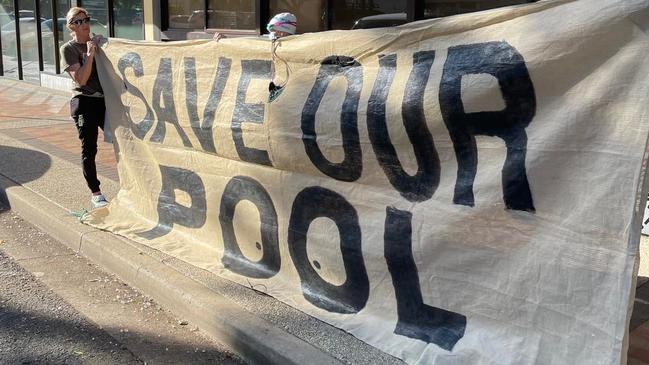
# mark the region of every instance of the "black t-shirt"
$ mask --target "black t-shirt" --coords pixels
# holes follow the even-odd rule
[[[69,67],[75,64],[84,65],[87,60],[87,47],[86,43],[79,43],[74,40],[70,40],[63,45],[60,50],[62,71],[68,71]],[[85,85],[81,86],[75,81],[75,86],[72,92],[76,95],[99,96],[103,95],[103,90],[100,83],[96,67],[96,58],[92,65],[92,70],[89,78]]]

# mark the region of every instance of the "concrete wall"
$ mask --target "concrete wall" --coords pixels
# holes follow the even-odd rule
[[[53,89],[65,91],[70,91],[74,85],[71,78],[67,73],[63,73],[59,75],[52,74],[44,72],[40,72],[40,78],[41,86]]]

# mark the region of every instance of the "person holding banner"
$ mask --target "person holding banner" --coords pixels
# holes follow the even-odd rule
[[[86,9],[79,7],[73,7],[68,12],[66,18],[66,25],[72,34],[72,39],[61,46],[60,50],[62,67],[71,77],[74,82],[73,95],[70,102],[70,112],[77,128],[79,138],[81,142],[81,153],[84,178],[92,194],[91,203],[94,208],[103,207],[109,203],[100,190],[100,182],[97,177],[95,158],[97,153],[98,128],[104,129],[105,105],[103,91],[98,75],[94,59],[96,54],[99,37],[90,32],[90,18]]]

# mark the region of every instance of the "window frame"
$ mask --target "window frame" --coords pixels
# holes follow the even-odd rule
[[[270,0],[255,0],[255,28],[253,31],[232,29],[232,32],[241,33],[249,33],[259,35],[265,32],[266,21],[270,18]],[[425,19],[424,15],[425,5],[425,0],[406,0],[406,14],[408,22],[416,21]],[[169,28],[169,0],[161,0],[161,31],[163,32],[201,31],[200,29],[191,29]],[[334,0],[323,0],[326,14],[325,26],[325,30],[332,30],[333,17],[334,11]],[[212,32],[217,30],[208,26],[208,20],[206,15],[203,32]],[[209,3],[208,0],[204,0],[204,9],[207,13]],[[523,0],[521,4],[535,2],[539,0]]]

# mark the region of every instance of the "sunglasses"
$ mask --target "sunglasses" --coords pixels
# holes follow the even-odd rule
[[[68,24],[73,25],[80,25],[84,23],[89,23],[91,19],[90,17],[85,17],[85,18],[73,20]]]

